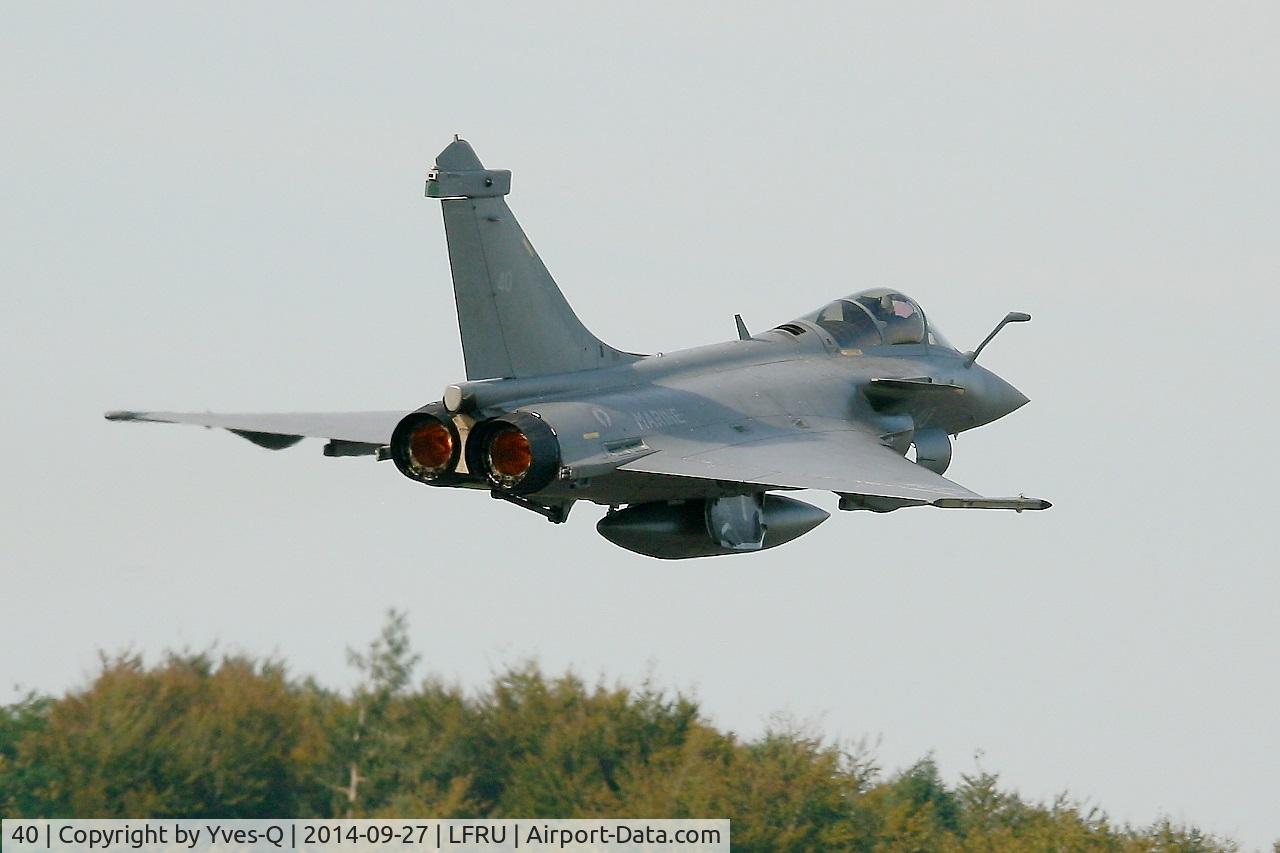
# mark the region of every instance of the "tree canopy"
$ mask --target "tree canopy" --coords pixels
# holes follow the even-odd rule
[[[948,786],[930,756],[898,772],[882,772],[866,745],[833,743],[802,727],[779,723],[754,740],[716,729],[693,699],[646,684],[635,687],[586,682],[572,674],[548,676],[533,662],[509,667],[472,692],[430,676],[416,683],[405,617],[392,612],[382,633],[365,651],[350,655],[363,680],[345,695],[289,675],[282,662],[208,654],[171,654],[149,667],[135,654],[104,658],[92,684],[58,698],[32,695],[0,710],[0,811],[7,817],[620,817],[726,817],[732,820],[733,848],[742,851],[864,851],[870,853],[925,851],[1093,851],[1187,853],[1236,850],[1234,843],[1161,819],[1146,827],[1121,826],[1064,795],[1050,803],[1027,802],[983,770]]]

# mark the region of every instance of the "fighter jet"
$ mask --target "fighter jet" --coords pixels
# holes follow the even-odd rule
[[[1016,388],[976,363],[980,352],[1006,324],[1031,320],[1029,314],[1010,312],[975,350],[963,354],[950,345],[916,301],[890,288],[863,290],[754,336],[736,315],[737,339],[665,354],[645,355],[617,350],[594,336],[574,313],[507,205],[512,173],[485,168],[468,142],[454,137],[426,177],[426,197],[441,199],[466,376],[417,410],[299,414],[233,414],[114,411],[108,420],[179,423],[226,429],[262,447],[279,451],[307,437],[325,438],[324,455],[389,458],[404,477],[429,487],[485,490],[492,496],[562,524],[578,500],[609,507],[595,527],[608,541],[651,558],[676,559],[757,552],[789,542],[828,519],[827,511],[779,493],[821,489],[837,494],[839,510],[885,512],[911,507],[1042,510],[1050,503],[1029,497],[985,498],[943,477],[952,457],[951,436],[1000,419],[1029,402]]]

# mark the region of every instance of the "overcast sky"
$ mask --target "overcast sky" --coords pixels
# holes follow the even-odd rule
[[[389,605],[406,610],[429,669],[474,686],[503,664],[536,655],[546,667],[694,690],[715,723],[754,737],[776,711],[814,721],[833,736],[878,738],[889,769],[933,752],[951,780],[981,762],[1028,797],[1068,790],[1136,823],[1167,814],[1261,847],[1280,835],[1280,631],[1275,508],[1276,310],[1280,301],[1280,17],[1274,4],[680,4],[82,5],[6,4],[0,49],[3,486],[0,490],[0,701],[85,684],[102,651],[219,647],[280,656],[328,684],[350,684],[343,649],[369,640]],[[367,459],[326,460],[317,441],[272,454],[223,432],[102,421],[104,409],[311,410],[415,407],[463,376],[439,204],[421,197],[424,172],[455,132],[469,139],[489,167],[514,170],[511,205],[580,316],[602,339],[629,351],[665,351],[734,337],[733,313],[762,330],[862,287],[890,285],[913,295],[958,347],[971,348],[1008,309],[1032,312],[1035,322],[1005,330],[982,360],[1033,399],[1009,419],[960,437],[949,477],[982,493],[1045,496],[1050,512],[841,514],[790,546],[751,556],[663,564],[619,550],[593,532],[599,509],[581,505],[562,527],[483,495],[424,488]]]

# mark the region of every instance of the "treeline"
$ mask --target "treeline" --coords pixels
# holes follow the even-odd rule
[[[713,728],[693,700],[645,685],[635,689],[587,684],[572,675],[549,677],[532,664],[507,669],[476,693],[432,679],[413,685],[417,656],[410,650],[403,616],[392,613],[380,637],[351,661],[363,673],[360,686],[348,695],[290,676],[280,662],[178,653],[149,668],[134,654],[107,659],[88,688],[57,698],[35,695],[0,710],[0,812],[6,817],[729,817],[735,850],[748,851],[1159,851],[1227,851],[1234,844],[1163,820],[1142,829],[1115,825],[1102,813],[1063,797],[1049,804],[1030,803],[999,786],[996,775],[980,771],[949,787],[928,757],[902,772],[883,774],[866,748],[835,745],[802,730],[782,726],[752,741]]]

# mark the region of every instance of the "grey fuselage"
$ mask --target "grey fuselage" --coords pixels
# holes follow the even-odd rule
[[[851,424],[876,432],[884,444],[905,455],[915,434],[928,430],[951,435],[989,423],[1027,403],[1027,399],[1008,383],[949,347],[926,344],[881,345],[865,350],[844,350],[816,323],[800,320],[750,338],[703,346],[609,367],[520,379],[500,379],[461,383],[448,389],[445,404],[466,422],[520,410],[540,416],[555,427],[565,464],[558,479],[529,498],[546,504],[582,500],[611,505],[722,496],[747,492],[743,485],[688,478],[660,477],[619,468],[651,451],[656,438],[691,453],[700,445],[737,442],[772,431],[843,428]],[[953,394],[911,395],[899,402],[879,400],[874,406],[867,392],[875,380],[918,379],[954,389]]]

